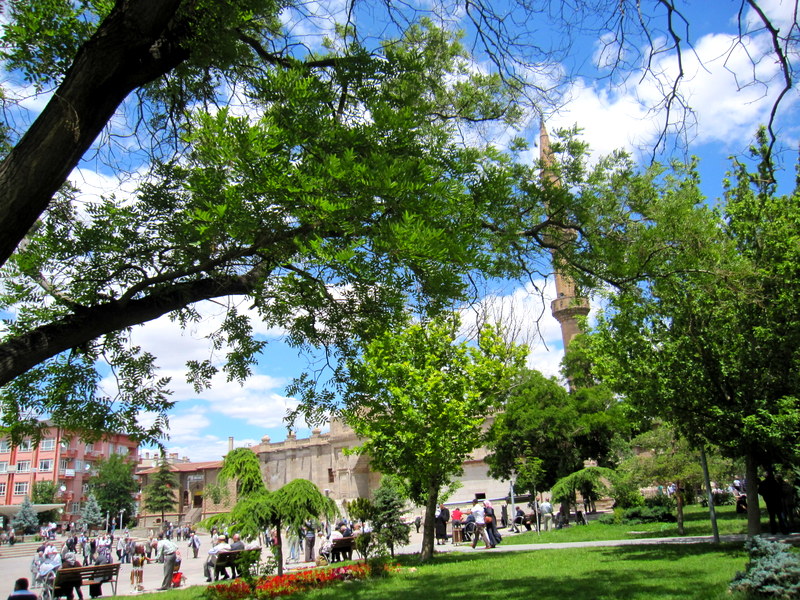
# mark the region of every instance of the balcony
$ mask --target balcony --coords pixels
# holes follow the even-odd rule
[[[62,449],[60,456],[63,458],[74,458],[76,457],[78,452],[76,448],[64,448],[66,449]]]
[[[72,479],[74,478],[76,473],[74,469],[59,469],[59,477],[61,477],[65,479]]]

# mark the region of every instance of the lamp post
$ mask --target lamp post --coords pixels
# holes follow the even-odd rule
[[[121,508],[119,512],[119,529],[122,530],[123,518],[123,513],[124,515],[126,509],[125,508]]]

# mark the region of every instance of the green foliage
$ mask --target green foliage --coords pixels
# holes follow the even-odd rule
[[[51,481],[38,481],[33,484],[31,498],[33,504],[50,504],[55,503],[57,488],[56,483]],[[44,524],[58,520],[58,509],[47,511],[43,511],[38,513],[39,524]]]
[[[748,539],[745,546],[749,552],[750,558],[745,572],[738,572],[729,586],[732,591],[743,592],[746,598],[761,598],[790,599],[800,597],[800,555],[787,544],[777,541],[772,541],[756,536]]]
[[[620,402],[605,387],[578,388],[574,393],[568,393],[555,378],[547,378],[537,371],[526,370],[506,398],[504,411],[497,415],[489,433],[488,446],[492,453],[486,458],[493,476],[509,479],[518,472],[522,472],[525,485],[545,489],[554,485],[557,480],[579,470],[587,457],[595,458],[601,466],[608,467],[616,462],[615,440],[618,435],[623,435],[630,426]],[[528,469],[537,466],[537,470],[526,476]]]
[[[501,401],[516,372],[524,363],[524,349],[507,346],[494,329],[488,327],[481,330],[477,346],[457,341],[458,317],[446,315],[383,334],[367,344],[358,358],[348,361],[346,376],[342,374],[344,389],[343,418],[365,442],[355,451],[369,454],[372,468],[386,474],[396,475],[402,480],[409,498],[432,514],[441,489],[461,472],[464,459],[482,443],[484,420]],[[426,519],[423,546],[423,559],[431,558],[433,534],[432,519]]]
[[[258,457],[250,448],[237,448],[226,454],[223,460],[223,465],[218,476],[218,482],[224,486],[231,480],[236,481],[236,491],[239,498],[262,492],[265,488]]]
[[[673,512],[674,509],[663,505],[655,506],[636,506],[622,510],[622,523],[627,524],[638,524],[656,522],[675,522],[677,519]]]
[[[403,492],[404,487],[402,483],[392,476],[384,476],[379,487],[375,490],[372,504],[373,508],[371,517],[372,533],[371,554],[376,554],[378,559],[384,555],[384,550],[388,550],[389,554],[393,557],[395,547],[409,543],[411,528],[409,524],[402,522],[401,517],[407,512],[406,505],[406,499]],[[365,559],[370,555],[364,553]]]
[[[328,347],[338,358],[352,353],[354,338],[369,339],[401,320],[409,303],[432,315],[467,294],[467,273],[479,272],[486,277],[519,275],[528,259],[548,255],[535,239],[518,234],[540,223],[545,208],[534,188],[521,189],[518,182],[533,178],[533,168],[519,166],[493,148],[465,147],[460,140],[464,123],[516,120],[518,89],[500,78],[475,70],[467,52],[454,35],[429,23],[412,26],[398,38],[370,48],[342,34],[325,52],[304,57],[296,44],[291,57],[271,50],[283,34],[273,19],[281,7],[263,0],[182,3],[165,34],[162,51],[185,51],[190,55],[170,76],[154,82],[135,96],[149,103],[141,112],[154,120],[141,130],[173,132],[172,145],[160,137],[154,143],[169,146],[168,159],[153,161],[150,175],[132,199],[107,197],[77,210],[74,190],[64,189],[4,270],[0,306],[18,316],[4,328],[3,343],[10,344],[36,336],[55,321],[76,334],[70,337],[50,336],[42,355],[18,355],[14,373],[7,369],[1,396],[3,421],[15,437],[30,431],[36,423],[23,415],[49,415],[53,421],[80,432],[126,431],[140,439],[157,442],[168,427],[169,380],[157,375],[156,357],[131,344],[129,328],[165,313],[186,327],[201,317],[193,305],[205,300],[230,296],[247,297],[257,319],[286,329],[288,342],[299,347]],[[53,13],[30,31],[36,32],[58,20],[57,40],[34,41],[21,24],[7,44],[23,47],[25,35],[57,59],[34,58],[35,49],[17,59],[33,79],[49,81],[60,76],[87,32],[95,29],[107,5],[47,0],[41,10]],[[247,378],[265,342],[255,336],[250,317],[232,309],[210,338],[213,349],[228,348],[222,367],[208,359],[187,363],[188,378],[200,390],[221,370],[233,381]],[[202,108],[217,101],[223,71],[255,108],[256,119],[223,108],[210,114]],[[98,363],[111,364],[120,387],[118,402],[109,402],[95,390],[105,373]],[[313,416],[326,415],[328,406],[319,407],[301,381],[296,395]],[[143,410],[159,415],[152,427],[142,427],[135,418]],[[115,3],[112,15],[122,20],[135,5]],[[519,261],[508,253],[511,242],[527,259]],[[29,17],[37,2],[19,2]],[[341,298],[329,294],[331,288],[347,290]],[[59,273],[52,283],[42,274]]]
[[[27,534],[31,534],[38,531],[39,523],[38,515],[33,508],[29,497],[25,496],[18,512],[12,518],[10,524],[17,532],[21,532]]]
[[[674,497],[664,494],[657,494],[657,495],[646,497],[643,505],[649,508],[662,507],[666,508],[670,510],[675,510],[676,504]]]
[[[558,480],[551,488],[551,494],[554,501],[575,504],[576,498],[576,492],[580,491],[585,499],[588,494],[600,492],[604,494],[610,491],[611,482],[616,478],[616,473],[611,469],[599,467],[587,467]]]
[[[164,523],[164,516],[166,512],[173,511],[177,506],[177,500],[176,496],[178,489],[178,480],[176,475],[171,470],[169,464],[163,456],[160,462],[158,471],[150,476],[150,480],[144,491],[144,508],[149,512],[161,515],[162,527]]]
[[[363,522],[371,519],[374,512],[374,506],[370,498],[358,497],[346,503],[345,507],[347,512],[352,519]]]
[[[83,504],[81,510],[80,523],[85,526],[90,530],[98,528],[105,523],[105,516],[100,507],[94,494],[90,493],[87,499]]]
[[[110,518],[117,522],[121,511],[124,510],[123,525],[135,517],[133,496],[138,492],[138,485],[134,477],[135,465],[118,454],[111,454],[110,456],[95,463],[96,474],[89,479],[89,489],[94,495],[103,513],[110,513]]]
[[[799,247],[796,227],[800,214],[797,190],[785,197],[777,194],[775,180],[768,176],[773,169],[762,131],[752,157],[760,163],[756,172],[750,172],[744,164],[735,161],[730,178],[724,182],[725,196],[716,209],[710,208],[701,194],[694,167],[667,176],[640,192],[641,203],[619,216],[625,227],[615,226],[615,243],[650,244],[648,274],[641,285],[622,287],[611,294],[604,317],[600,319],[597,353],[603,378],[642,412],[669,421],[694,444],[709,441],[731,458],[747,458],[749,463],[792,462],[798,454],[800,434],[800,383],[796,368],[800,338],[800,305],[795,301],[800,291]],[[617,247],[630,266],[641,260]],[[597,240],[600,247],[609,247],[611,240]]]

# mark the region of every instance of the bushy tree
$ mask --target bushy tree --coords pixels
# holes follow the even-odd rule
[[[463,460],[482,443],[484,421],[501,402],[517,371],[524,363],[524,349],[507,346],[495,330],[488,327],[481,332],[478,343],[473,345],[457,340],[458,319],[452,315],[406,326],[380,336],[365,346],[359,357],[348,362],[347,372],[340,375],[344,391],[343,418],[364,441],[355,451],[369,455],[372,468],[402,479],[412,501],[426,508],[421,559],[426,560],[433,556],[434,516],[440,492],[461,472]]]
[[[178,480],[175,474],[171,470],[169,464],[163,456],[160,462],[158,471],[150,476],[150,481],[143,491],[144,495],[144,501],[143,506],[149,512],[161,515],[161,522],[163,527],[164,525],[166,512],[173,511],[177,505]]]
[[[648,276],[640,285],[623,286],[611,292],[604,317],[599,321],[598,364],[609,383],[642,412],[668,421],[696,447],[710,443],[730,458],[744,461],[747,482],[757,483],[759,464],[795,463],[800,455],[800,307],[800,246],[796,224],[800,218],[800,188],[788,196],[778,195],[765,135],[761,133],[752,154],[759,164],[754,173],[738,160],[724,185],[725,196],[716,209],[709,207],[700,193],[697,178],[691,166],[682,176],[665,177],[639,188],[640,201],[634,206],[607,208],[614,216],[614,240],[595,238],[598,254],[604,248],[606,260],[644,267],[643,243],[652,249],[646,256]],[[757,485],[747,485],[748,531],[751,536],[761,531]]]
[[[54,504],[55,500],[57,488],[55,483],[51,481],[38,481],[33,484],[31,500],[33,504]],[[39,512],[38,516],[40,524],[43,524],[55,521],[58,517],[58,508],[52,510]]]
[[[89,480],[89,489],[94,495],[102,512],[108,514],[113,523],[117,523],[121,514],[123,525],[134,517],[134,496],[138,490],[138,485],[134,477],[134,464],[118,454],[111,454],[110,456],[95,463],[95,473]]]
[[[38,531],[39,523],[38,515],[33,508],[29,497],[25,496],[18,512],[12,518],[10,524],[16,531],[27,534],[31,534]]]

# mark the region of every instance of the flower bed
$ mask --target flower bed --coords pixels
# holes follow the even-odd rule
[[[368,578],[371,573],[370,566],[361,563],[341,567],[317,568],[287,573],[281,576],[266,577],[259,580],[255,588],[255,597],[261,599],[271,598],[288,595],[303,591],[324,587],[341,581],[360,580]],[[251,590],[247,583],[238,579],[233,582],[208,586],[205,595],[210,600],[240,600],[253,597]]]

